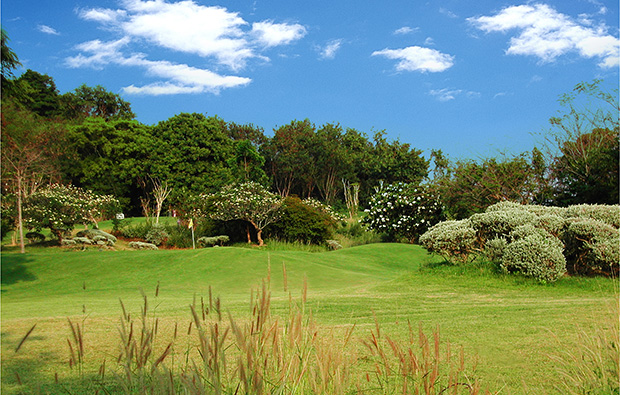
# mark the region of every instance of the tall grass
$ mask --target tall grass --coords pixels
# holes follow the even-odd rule
[[[606,318],[601,325],[590,331],[579,329],[577,347],[566,346],[562,347],[563,352],[551,355],[551,359],[557,364],[558,373],[561,380],[556,386],[557,390],[562,394],[577,395],[587,394],[596,395],[605,395],[620,394],[620,303],[617,299],[610,308],[610,314],[605,314]]]
[[[316,324],[306,304],[307,284],[303,287],[301,297],[295,300],[289,292],[288,310],[281,316],[273,315],[270,279],[270,275],[250,297],[250,316],[240,319],[224,313],[219,298],[214,298],[210,289],[208,300],[195,298],[190,307],[191,318],[185,334],[176,323],[172,335],[164,337],[159,335],[159,318],[145,294],[139,314],[129,313],[121,300],[121,315],[118,327],[118,355],[113,364],[103,360],[97,373],[89,374],[77,371],[84,388],[96,388],[99,393],[149,394],[335,394],[479,394],[480,390],[462,350],[456,353],[450,345],[441,343],[438,328],[428,338],[421,327],[416,330],[410,325],[407,339],[397,339],[384,332],[377,321],[367,335],[356,335],[354,326],[327,329]],[[81,326],[69,321],[71,334],[68,344],[72,363],[83,367],[83,342]]]

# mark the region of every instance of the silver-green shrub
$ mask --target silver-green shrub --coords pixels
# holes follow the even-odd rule
[[[537,222],[537,215],[522,209],[509,209],[505,211],[490,211],[483,213],[475,214],[470,217],[472,225],[477,232],[480,244],[483,244],[492,239],[505,236],[514,230],[519,226],[529,224],[533,224]]]
[[[532,277],[543,283],[555,281],[566,272],[566,261],[561,246],[550,237],[541,236],[540,234],[535,233],[519,239],[508,244],[504,250],[500,266],[504,270],[508,272],[517,272],[522,273],[528,277]]]
[[[229,242],[229,236],[225,235],[219,235],[221,236],[207,237],[202,237],[197,240],[198,245],[201,247],[212,247],[217,245],[221,246]]]
[[[496,238],[486,242],[484,248],[484,252],[486,257],[492,262],[500,262],[503,256],[505,250],[509,242],[504,238]]]
[[[137,241],[133,241],[128,244],[129,247],[133,249],[146,250],[158,250],[157,246],[151,243],[146,243]]]
[[[620,206],[616,205],[594,205],[582,204],[568,207],[566,210],[566,217],[570,218],[591,219],[602,222],[616,228],[620,228]]]
[[[114,245],[117,241],[116,237],[108,233],[98,229],[88,229],[82,230],[75,235],[79,237],[84,237],[89,239],[96,243],[99,241],[103,241],[106,245],[110,245],[110,246]]]
[[[169,236],[168,232],[166,230],[164,226],[158,225],[153,225],[146,235],[145,240],[149,243],[151,243],[157,246],[161,245]]]
[[[565,254],[567,259],[570,272],[577,274],[591,274],[618,275],[618,270],[620,251],[620,232],[617,228],[607,223],[592,219],[578,219],[574,218],[569,220],[562,238],[565,244],[566,248]]]
[[[423,246],[430,252],[440,255],[449,262],[466,263],[475,258],[477,238],[476,237],[476,231],[469,220],[462,220],[458,221],[447,221],[439,223],[433,226],[419,238],[419,243]]]

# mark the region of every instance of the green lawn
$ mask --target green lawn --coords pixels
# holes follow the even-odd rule
[[[308,285],[308,304],[317,322],[325,328],[340,328],[355,325],[354,338],[366,337],[377,318],[383,329],[397,337],[405,335],[408,321],[429,331],[439,325],[442,339],[463,347],[469,361],[478,360],[476,375],[485,387],[503,394],[534,394],[557,393],[554,386],[562,380],[561,373],[552,357],[579,346],[579,333],[608,325],[617,318],[618,281],[600,278],[565,278],[554,284],[542,285],[519,277],[494,274],[485,264],[462,268],[444,264],[417,246],[400,244],[373,244],[338,251],[318,253],[228,247],[196,250],[124,251],[68,251],[57,248],[32,249],[24,255],[6,251],[2,253],[2,393],[36,392],[37,383],[53,380],[58,371],[61,378],[76,375],[67,369],[69,328],[66,317],[84,324],[88,359],[85,366],[95,371],[103,359],[112,361],[116,352],[121,298],[129,311],[139,314],[143,291],[166,328],[190,322],[189,306],[194,299],[208,298],[210,288],[221,297],[224,309],[239,317],[247,313],[251,292],[270,276],[275,313],[285,314],[289,294],[284,289],[284,264],[288,289],[294,297],[300,296],[305,280]],[[25,334],[36,323],[36,327],[17,353],[15,349]]]

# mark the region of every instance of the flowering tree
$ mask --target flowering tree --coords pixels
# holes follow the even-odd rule
[[[97,195],[90,191],[75,187],[53,184],[32,194],[25,202],[24,212],[26,228],[40,230],[47,227],[60,241],[66,232],[70,232],[77,223],[96,223],[100,220],[114,213],[115,209],[119,207],[119,202],[111,196],[105,195]]]
[[[370,201],[370,208],[365,210],[368,214],[361,221],[371,229],[388,234],[392,239],[405,238],[413,242],[431,226],[439,222],[442,218],[443,209],[438,197],[426,187],[413,184],[400,183],[380,187]]]
[[[246,182],[246,183],[224,187],[219,193],[208,195],[203,195],[206,199],[211,201],[212,210],[209,216],[213,219],[225,221],[236,220],[241,220],[246,221],[253,226],[257,233],[257,237],[259,246],[263,246],[262,231],[268,225],[276,221],[280,218],[279,210],[282,204],[282,198],[266,190],[262,185],[255,182]]]

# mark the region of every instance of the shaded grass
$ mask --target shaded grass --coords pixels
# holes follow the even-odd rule
[[[306,277],[309,288],[307,306],[311,310],[318,325],[335,329],[356,325],[355,339],[364,338],[373,329],[375,320],[397,338],[407,336],[409,322],[421,324],[424,331],[430,334],[438,324],[445,339],[464,346],[467,355],[479,355],[478,374],[486,385],[506,393],[554,393],[561,376],[549,355],[556,355],[564,349],[579,346],[579,333],[596,328],[610,316],[608,305],[617,299],[617,281],[599,278],[564,278],[554,284],[543,286],[524,278],[496,274],[491,266],[480,264],[458,267],[443,264],[416,246],[396,244],[377,244],[324,253],[230,248],[176,251],[104,251],[64,252],[60,249],[28,254],[26,260],[15,254],[2,254],[2,269],[9,277],[2,285],[2,350],[3,388],[19,388],[14,372],[23,372],[21,380],[52,380],[58,370],[65,379],[74,376],[66,367],[69,356],[66,337],[72,337],[66,316],[77,322],[84,322],[85,362],[92,372],[117,346],[108,336],[117,331],[120,296],[129,311],[139,311],[142,302],[141,289],[151,296],[159,283],[159,296],[155,308],[160,318],[161,330],[171,332],[176,325],[185,326],[190,303],[195,298],[208,298],[210,285],[222,297],[223,305],[233,314],[247,313],[248,294],[270,273],[272,288],[272,308],[275,315],[287,316],[288,294],[284,289],[282,263],[286,264],[289,291],[299,292]],[[35,322],[36,328],[17,354],[12,351]],[[26,367],[35,358],[36,373]]]

